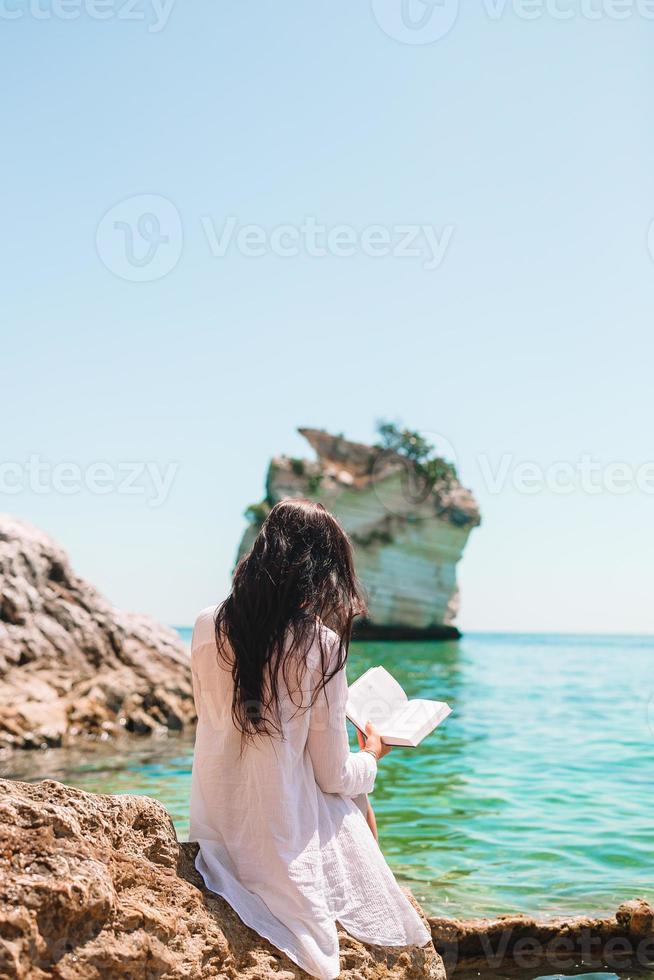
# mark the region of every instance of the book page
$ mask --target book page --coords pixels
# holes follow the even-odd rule
[[[422,699],[415,699],[398,706],[389,719],[380,730],[380,736],[392,739],[405,739],[416,743],[429,734],[452,711],[446,703]]]
[[[387,725],[394,713],[407,703],[407,696],[399,683],[382,667],[375,667],[367,671],[356,681],[351,686],[348,693],[347,714],[350,719],[361,731],[365,731],[366,722],[370,721],[378,728]]]

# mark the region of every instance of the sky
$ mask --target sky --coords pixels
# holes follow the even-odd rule
[[[274,453],[306,454],[296,427],[307,424],[370,441],[377,418],[397,419],[431,437],[455,462],[483,511],[460,564],[461,626],[468,630],[647,633],[652,630],[650,573],[654,542],[654,448],[652,437],[654,134],[651,125],[653,6],[642,0],[486,0],[461,5],[408,0],[198,3],[143,0],[2,0],[2,263],[0,508],[44,528],[67,549],[76,568],[120,607],[147,612],[170,624],[190,624],[199,609],[225,596],[247,504],[261,499],[267,462]]]

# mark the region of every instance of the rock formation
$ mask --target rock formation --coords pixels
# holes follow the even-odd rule
[[[369,620],[358,627],[358,636],[387,638],[458,637],[454,622],[458,609],[456,568],[471,529],[480,523],[479,509],[471,493],[454,478],[431,483],[405,456],[393,451],[349,441],[317,429],[299,429],[317,454],[316,462],[279,456],[271,461],[267,476],[265,501],[248,509],[251,522],[241,542],[239,556],[248,550],[269,508],[285,497],[305,496],[320,501],[340,519],[354,543],[357,572],[368,593]]]
[[[433,917],[428,920],[436,949],[443,958],[449,977],[456,976],[457,980],[490,976],[504,977],[519,969],[522,978],[540,973],[576,973],[583,969],[602,969],[640,971],[654,966],[654,909],[645,899],[637,899],[621,904],[615,914],[598,917],[583,915],[540,918],[522,914],[464,920]]]
[[[0,516],[0,748],[54,746],[85,735],[103,739],[125,732],[141,734],[179,730],[195,720],[189,658],[177,634],[143,616],[119,612],[71,570],[66,554],[44,533],[9,516]]]
[[[0,977],[13,980],[114,980],[118,978],[203,980],[207,978],[258,980],[291,980],[305,976],[289,959],[245,926],[222,899],[206,890],[194,866],[196,844],[178,844],[169,816],[161,805],[145,797],[105,796],[86,793],[52,781],[30,784],[0,780]],[[342,979],[347,980],[446,978],[441,959],[430,944],[422,949],[369,947],[340,932]]]

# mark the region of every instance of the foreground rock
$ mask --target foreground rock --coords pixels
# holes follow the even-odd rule
[[[81,736],[110,737],[126,731],[138,734],[181,730],[195,719],[188,653],[176,634],[145,617],[119,612],[72,570],[66,555],[46,534],[10,516],[0,516],[0,748],[12,747],[29,748],[59,745]]]
[[[0,780],[0,977],[35,980],[48,977],[66,980],[113,978],[238,978],[290,980],[307,976],[279,952],[243,925],[225,901],[205,890],[194,866],[195,844],[178,844],[169,816],[161,805],[145,797],[101,796],[82,792],[52,781],[30,784]],[[445,979],[442,962],[432,947],[404,949],[367,947],[341,932],[341,977],[356,980],[419,978]]]
[[[506,977],[517,971],[523,980],[534,970],[533,976],[563,972],[577,973],[588,968],[608,968],[615,971],[646,969],[654,964],[654,908],[642,898],[621,904],[614,916],[599,917],[579,916],[540,918],[524,915],[507,915],[492,919],[483,918],[464,920],[431,917],[429,922],[435,947],[443,958],[449,977],[465,980],[469,977]]]
[[[471,493],[454,478],[433,483],[422,477],[406,458],[394,452],[355,442],[316,429],[299,429],[318,456],[315,462],[281,456],[270,461],[266,484],[266,500],[250,509],[251,526],[246,530],[238,554],[248,551],[269,508],[285,497],[305,496],[320,501],[340,519],[354,543],[357,571],[369,595],[369,620],[356,628],[360,637],[397,639],[458,637],[459,633],[454,622],[458,610],[457,565],[471,530],[480,523],[479,509]]]

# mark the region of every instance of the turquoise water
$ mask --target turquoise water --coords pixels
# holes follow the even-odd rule
[[[654,734],[654,638],[531,636],[470,634],[457,643],[353,643],[348,670],[350,681],[370,665],[383,664],[396,675],[409,694],[447,700],[455,711],[417,750],[395,749],[381,764],[373,802],[378,818],[381,846],[399,879],[410,886],[429,913],[473,915],[517,911],[612,911],[621,900],[639,895],[654,899],[654,824],[651,816]],[[22,755],[10,763],[10,776],[33,779],[49,776],[93,791],[143,793],[159,798],[171,811],[181,836],[186,833],[192,750],[190,738],[170,738],[154,741]],[[179,630],[188,642],[190,631]]]

